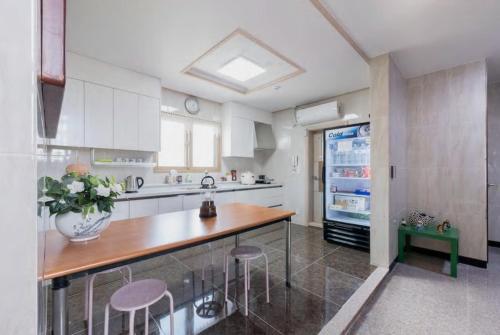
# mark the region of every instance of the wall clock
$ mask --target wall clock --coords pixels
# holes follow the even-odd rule
[[[200,110],[199,103],[197,98],[192,96],[188,96],[185,100],[184,105],[187,112],[193,115],[194,115],[198,114]]]

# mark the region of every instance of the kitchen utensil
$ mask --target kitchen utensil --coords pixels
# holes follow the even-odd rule
[[[215,179],[211,176],[206,176],[201,179],[202,199],[203,197],[202,203],[200,209],[199,217],[206,218],[213,217],[217,215],[214,200],[216,192]]]
[[[240,178],[241,184],[247,185],[251,185],[255,184],[255,175],[251,172],[247,171],[247,172],[242,173]]]
[[[142,187],[144,183],[144,179],[141,177],[136,177],[132,175],[130,175],[126,178],[125,183],[126,181],[126,187],[125,192],[128,193],[133,193],[138,192],[138,190]]]

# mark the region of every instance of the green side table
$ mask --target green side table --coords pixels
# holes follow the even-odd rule
[[[429,226],[418,229],[414,226],[406,225],[408,226],[400,226],[398,232],[399,251],[398,258],[399,262],[405,262],[405,253],[406,237],[415,236],[439,240],[448,241],[450,242],[450,276],[457,278],[458,251],[459,235],[458,229],[452,227],[442,233],[441,233],[436,230],[436,226]]]

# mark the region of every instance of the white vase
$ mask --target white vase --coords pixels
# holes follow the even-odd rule
[[[96,208],[94,213],[89,213],[86,217],[81,214],[83,213],[75,213],[71,212],[56,216],[55,221],[56,227],[60,233],[67,237],[73,242],[81,242],[91,240],[99,237],[100,233],[106,229],[109,226],[110,222],[111,213],[105,212],[100,213]]]

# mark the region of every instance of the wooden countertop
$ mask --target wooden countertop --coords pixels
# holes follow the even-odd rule
[[[102,233],[98,239],[82,243],[72,243],[57,231],[49,231],[46,235],[46,247],[44,279],[50,279],[74,274],[122,262],[136,259],[153,254],[181,248],[226,236],[233,235],[238,232],[257,227],[276,221],[283,220],[296,214],[292,211],[235,203],[218,206],[218,216],[210,219],[199,219],[199,209],[191,210],[112,222],[109,228]]]

